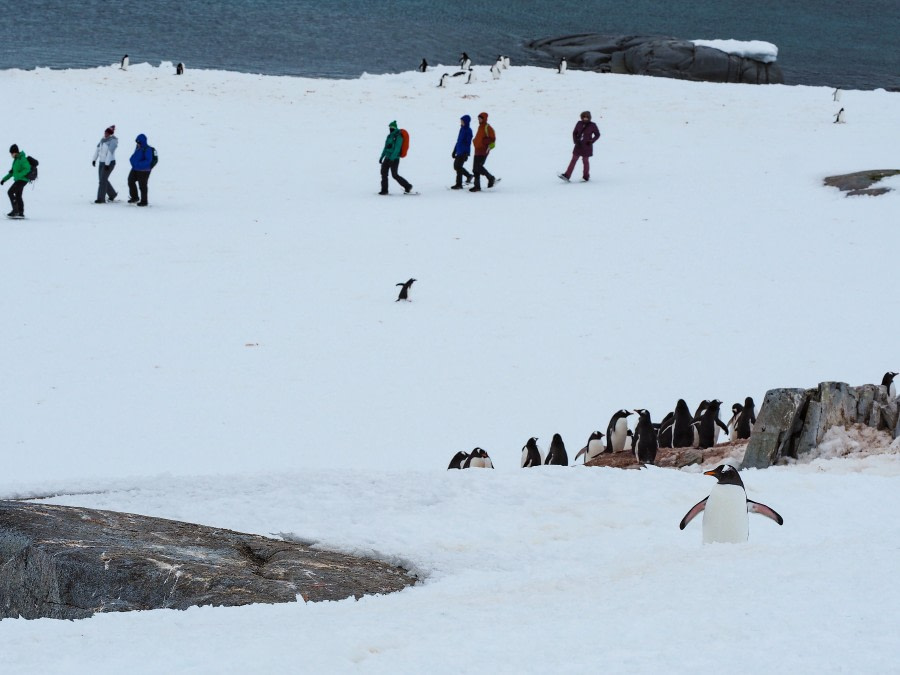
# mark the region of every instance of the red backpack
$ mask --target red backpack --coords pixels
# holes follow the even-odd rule
[[[402,143],[400,153],[400,158],[405,158],[407,154],[409,147],[409,134],[407,130],[401,128],[400,133],[402,137]]]

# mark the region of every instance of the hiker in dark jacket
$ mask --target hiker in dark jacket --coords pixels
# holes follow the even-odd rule
[[[579,158],[583,160],[583,181],[589,181],[590,175],[590,166],[589,159],[593,153],[593,144],[601,135],[596,124],[591,121],[591,114],[588,110],[581,113],[581,118],[573,130],[574,149],[570,163],[566,171],[558,176],[564,180],[569,181]]]
[[[156,163],[156,152],[154,148],[148,145],[146,136],[140,133],[136,138],[136,148],[130,158],[132,168],[128,176],[129,198],[127,203],[135,203],[139,206],[148,206],[148,182],[151,171]],[[138,185],[140,189],[140,201],[138,197]]]
[[[13,209],[6,215],[11,218],[24,218],[24,204],[22,194],[24,188],[28,182],[27,177],[31,170],[31,165],[25,152],[20,151],[17,145],[13,143],[9,150],[13,160],[12,166],[10,170],[0,181],[0,185],[4,184],[8,179],[13,178],[13,184],[7,192]]]
[[[381,167],[381,191],[377,194],[384,195],[388,195],[388,171],[392,176],[404,189],[405,193],[410,193],[413,187],[408,181],[398,174],[400,155],[402,148],[403,138],[396,121],[392,121],[389,125],[389,133],[386,139],[384,147],[379,160]]]
[[[456,144],[452,153],[454,160],[454,169],[456,173],[456,183],[450,188],[457,190],[462,189],[462,181],[464,175],[466,179],[466,185],[472,182],[473,175],[463,167],[471,153],[471,145],[473,134],[470,124],[471,118],[469,115],[463,115],[460,119],[460,128]]]
[[[487,188],[493,188],[496,178],[487,171],[484,167],[488,154],[494,146],[496,139],[496,135],[491,125],[487,123],[488,115],[485,111],[478,114],[479,125],[474,138],[474,152],[473,171],[475,183],[474,187],[470,188],[470,192],[476,192],[481,191],[480,178],[483,174],[488,181]]]

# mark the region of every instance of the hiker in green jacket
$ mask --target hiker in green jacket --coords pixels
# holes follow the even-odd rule
[[[12,211],[6,215],[11,218],[24,218],[24,204],[22,196],[23,189],[27,185],[28,181],[27,177],[32,167],[25,152],[20,152],[17,145],[13,144],[9,150],[13,160],[12,166],[9,172],[0,181],[0,185],[4,184],[8,179],[13,178],[13,184],[8,191],[9,196],[12,207]]]
[[[404,189],[405,193],[410,193],[413,187],[408,181],[398,174],[399,161],[403,142],[403,138],[396,121],[392,121],[389,126],[390,130],[385,142],[384,148],[381,154],[379,161],[381,165],[381,191],[377,194],[384,195],[388,195],[388,171],[392,176]]]

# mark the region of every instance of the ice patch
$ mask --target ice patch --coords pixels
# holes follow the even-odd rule
[[[692,40],[693,45],[710,47],[734,55],[752,59],[766,63],[771,63],[777,61],[778,47],[771,43],[763,41],[742,41],[730,39],[716,39],[712,40]]]

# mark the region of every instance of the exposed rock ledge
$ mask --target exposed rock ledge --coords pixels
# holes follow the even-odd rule
[[[823,180],[825,185],[836,187],[847,193],[846,196],[858,196],[862,195],[877,196],[888,192],[892,189],[884,186],[875,188],[871,186],[887,177],[900,175],[900,170],[869,170],[827,177]]]
[[[658,76],[698,81],[727,82],[761,84],[784,84],[783,74],[777,62],[769,63],[729,53],[704,45],[695,45],[692,41],[662,36],[618,36],[595,34],[580,34],[561,37],[540,39],[528,43],[527,47],[549,54],[557,61],[564,56],[573,67],[604,72]]]
[[[311,549],[306,545],[187,523],[137,515],[80,508],[0,500],[0,617],[77,619],[88,617],[97,612],[140,610],[160,608],[184,609],[197,605],[241,605],[257,603],[333,600],[401,590],[416,582],[404,569],[378,561]]]

